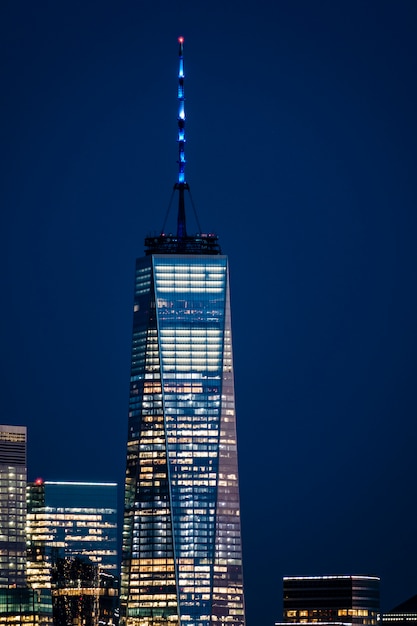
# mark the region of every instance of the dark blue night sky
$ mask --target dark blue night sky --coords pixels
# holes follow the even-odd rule
[[[29,426],[29,478],[123,481],[135,256],[142,256],[144,236],[161,228],[177,173],[176,102],[177,36],[185,35],[188,180],[203,230],[217,232],[231,265],[233,321],[245,575],[248,626],[270,626],[281,617],[282,575],[341,574],[376,574],[382,577],[382,607],[387,610],[417,592],[417,331],[417,86],[417,1],[259,0],[117,2],[3,0],[0,9],[1,93],[1,386],[2,422]],[[189,207],[188,232],[196,230]],[[167,229],[175,228],[175,207]]]

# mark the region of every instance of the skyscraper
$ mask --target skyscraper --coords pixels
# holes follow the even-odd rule
[[[145,257],[137,259],[136,269],[123,539],[121,593],[121,622],[130,626],[182,625],[207,626],[214,624],[244,626],[244,609],[238,477],[228,261],[221,253],[217,237],[211,234],[187,235],[185,214],[185,192],[189,190],[184,171],[185,121],[184,92],[183,40],[179,38],[178,134],[179,174],[174,190],[178,195],[177,234],[145,238]]]
[[[27,456],[27,430],[25,426],[0,425],[0,626],[25,624],[27,626],[52,624],[52,610],[50,594],[34,591],[26,585],[26,502]]]
[[[26,566],[26,537],[25,533],[26,513],[26,439],[27,429],[23,426],[0,425],[0,587],[5,588],[24,587],[26,580],[25,572]]]

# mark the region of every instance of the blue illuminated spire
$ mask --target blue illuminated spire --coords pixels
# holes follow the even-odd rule
[[[185,144],[185,111],[184,88],[184,71],[183,48],[184,37],[178,37],[179,47],[179,62],[178,85],[178,102],[179,106],[178,113],[178,132],[179,162],[178,184],[182,184],[185,183]]]
[[[184,88],[184,68],[183,49],[184,37],[178,37],[179,47],[179,61],[178,84],[178,102],[179,106],[178,113],[178,162],[179,166],[178,177],[178,181],[175,186],[179,193],[179,201],[177,227],[177,236],[180,240],[187,236],[186,229],[185,207],[184,196],[184,190],[189,188],[185,180],[185,111]]]
[[[191,196],[190,189],[185,177],[185,166],[186,162],[185,155],[185,125],[184,68],[183,48],[184,38],[178,37],[179,49],[178,94],[178,134],[177,138],[178,148],[178,178],[173,190],[163,225],[159,236],[150,236],[145,238],[145,251],[147,255],[152,254],[205,254],[216,255],[221,253],[217,235],[213,233],[206,234],[202,233],[195,207]],[[179,198],[177,222],[177,236],[167,235],[163,232],[171,206],[172,200],[177,190]],[[198,227],[198,232],[194,235],[187,235],[185,208],[185,191],[187,191]]]

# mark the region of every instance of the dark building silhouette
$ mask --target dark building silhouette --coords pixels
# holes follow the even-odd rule
[[[379,616],[380,596],[380,578],[372,576],[303,576],[298,577],[283,577],[283,611],[284,622],[277,622],[277,624],[310,624],[315,623],[361,625],[376,625]]]
[[[97,565],[78,558],[58,558],[51,568],[51,586],[53,594],[53,612],[54,626],[97,626],[99,613],[99,577]]]
[[[417,595],[414,595],[391,610],[383,614],[381,621],[383,626],[417,626]]]

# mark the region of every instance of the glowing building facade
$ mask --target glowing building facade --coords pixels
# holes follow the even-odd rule
[[[52,482],[39,479],[28,484],[27,493],[28,512],[27,517],[28,560],[27,567],[28,584],[35,590],[49,590],[52,596],[54,622],[59,625],[72,616],[70,621],[90,619],[91,623],[112,624],[118,599],[117,518],[117,483]]]
[[[124,624],[142,626],[171,625],[175,626],[244,625],[244,607],[233,370],[228,261],[221,253],[216,235],[187,236],[185,227],[184,194],[188,187],[184,177],[184,125],[182,43],[180,38],[179,111],[179,178],[175,188],[179,194],[178,235],[150,237],[145,240],[146,256],[137,260],[136,270],[123,540],[121,591],[121,619]]]
[[[26,585],[26,492],[27,470],[27,430],[25,426],[0,425],[0,626],[19,625],[31,626],[52,624],[52,607],[50,593],[42,591],[37,592]]]
[[[27,473],[26,462],[26,440],[27,432],[25,426],[18,426],[0,425],[0,588],[25,587],[26,579],[26,538],[25,534],[26,512],[26,501],[25,497]]]
[[[79,557],[88,559],[101,570],[113,575],[117,575],[117,483],[54,482],[39,480],[28,484],[27,493],[28,510],[27,521],[27,532],[29,549],[28,568],[28,580],[33,588],[41,587],[50,585],[49,574],[38,568],[37,564],[46,564],[48,569],[56,558]]]
[[[0,588],[0,626],[48,626],[53,624],[52,607],[50,594],[44,590],[33,590],[28,587],[18,587],[6,589]]]

